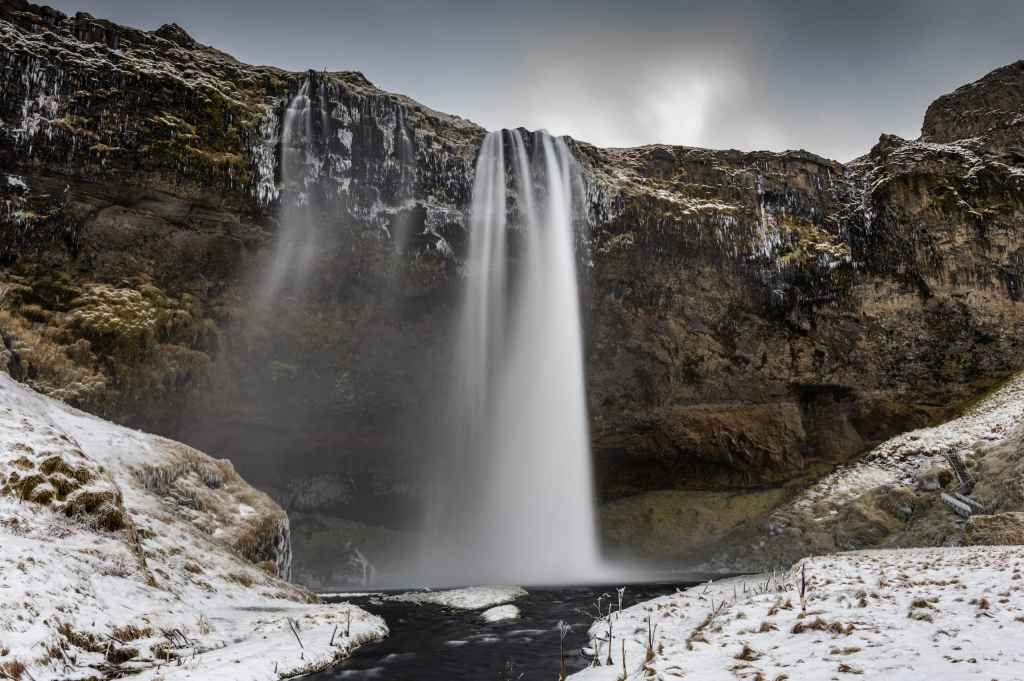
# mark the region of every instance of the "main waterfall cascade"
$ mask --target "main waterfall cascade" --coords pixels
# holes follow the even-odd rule
[[[483,143],[476,166],[455,373],[447,431],[447,463],[437,487],[423,576],[435,583],[553,583],[594,579],[600,572],[584,380],[583,346],[577,281],[573,205],[581,196],[578,168],[564,141],[539,132],[531,138],[532,155],[518,130],[489,133]]]

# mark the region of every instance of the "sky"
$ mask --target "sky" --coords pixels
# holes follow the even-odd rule
[[[359,70],[380,88],[409,96],[434,109],[464,116],[487,128],[514,127],[543,128],[605,147],[662,143],[745,150],[802,148],[843,162],[867,152],[882,132],[917,138],[926,106],[936,97],[1024,56],[1024,0],[761,0],[676,1],[526,0],[493,3],[487,0],[174,0],[49,0],[64,13],[84,12],[150,30],[175,21],[200,42],[222,49],[245,62],[294,69]]]

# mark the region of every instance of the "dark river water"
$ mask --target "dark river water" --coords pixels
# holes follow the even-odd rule
[[[588,630],[596,616],[594,606],[597,595],[608,594],[617,602],[616,587],[590,587],[530,588],[529,595],[514,601],[521,612],[521,619],[496,623],[483,623],[478,612],[452,610],[433,605],[421,605],[384,601],[377,597],[329,600],[348,600],[385,619],[391,634],[382,641],[364,646],[349,660],[333,669],[306,677],[318,681],[354,680],[421,681],[556,681],[559,669],[559,621],[572,626],[564,642],[570,674],[585,667],[590,663],[580,652],[588,643]],[[694,585],[694,581],[674,583],[627,586],[622,607]]]

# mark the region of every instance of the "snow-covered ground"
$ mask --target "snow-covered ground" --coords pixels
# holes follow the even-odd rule
[[[310,595],[279,578],[289,571],[288,517],[265,495],[248,486],[226,461],[217,461],[176,442],[119,427],[39,395],[0,372],[0,677],[24,681],[120,677],[126,673],[140,679],[277,679],[323,668],[348,655],[357,646],[387,634],[385,622],[349,604],[318,605]]]
[[[458,589],[438,591],[422,591],[410,592],[388,596],[385,600],[422,604],[429,604],[461,610],[480,610],[509,603],[528,594],[526,590],[520,587],[512,586],[477,586]]]
[[[858,676],[878,680],[983,679],[1024,679],[1024,546],[946,546],[938,548],[901,548],[833,553],[847,543],[872,542],[900,546],[930,541],[964,543],[963,522],[939,501],[944,488],[954,490],[957,482],[939,482],[938,470],[953,478],[945,454],[960,454],[978,478],[975,500],[998,513],[1015,510],[1021,423],[1024,419],[1024,374],[1009,380],[961,416],[939,426],[902,434],[885,442],[856,463],[842,467],[773,512],[767,521],[724,547],[718,565],[791,563],[801,556],[818,553],[783,573],[725,580],[637,605],[612,616],[610,646],[608,618],[595,622],[590,632],[599,665],[576,674],[575,681],[607,681],[622,679],[730,679],[810,681]],[[806,599],[801,600],[801,583],[806,575]]]
[[[819,679],[864,678],[882,681],[978,679],[1024,680],[1024,547],[969,547],[864,551],[804,559],[785,574],[725,580],[645,602],[612,615],[611,665],[608,665],[608,620],[598,620],[590,630],[601,664],[573,675],[574,681],[611,681],[621,679],[661,679],[815,681]],[[805,599],[801,599],[802,574],[806,577]],[[625,641],[625,676],[623,672],[622,642]]]

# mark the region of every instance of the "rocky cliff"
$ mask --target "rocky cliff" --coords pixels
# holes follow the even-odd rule
[[[0,159],[7,174],[0,175],[0,321],[12,370],[38,389],[124,423],[152,428],[225,455],[297,511],[333,514],[360,525],[395,527],[417,507],[417,486],[406,472],[423,449],[434,405],[443,399],[474,157],[484,130],[375,87],[358,73],[294,73],[242,64],[171,25],[146,33],[81,14],[71,17],[16,0],[0,0]],[[631,544],[638,523],[679,522],[662,494],[681,491],[741,495],[729,522],[756,517],[838,463],[850,461],[897,432],[943,420],[993,383],[1024,367],[1021,233],[1024,205],[1024,64],[1017,62],[937,100],[928,110],[919,141],[885,135],[866,155],[844,165],[803,151],[750,153],[666,146],[606,150],[572,140],[588,188],[583,275],[593,442],[609,540]],[[278,224],[278,205],[296,191],[280,177],[281,123],[289,100],[306,84],[319,148],[301,188],[318,196],[320,247],[312,267],[316,284],[260,324],[252,324],[252,275],[264,267]]]

